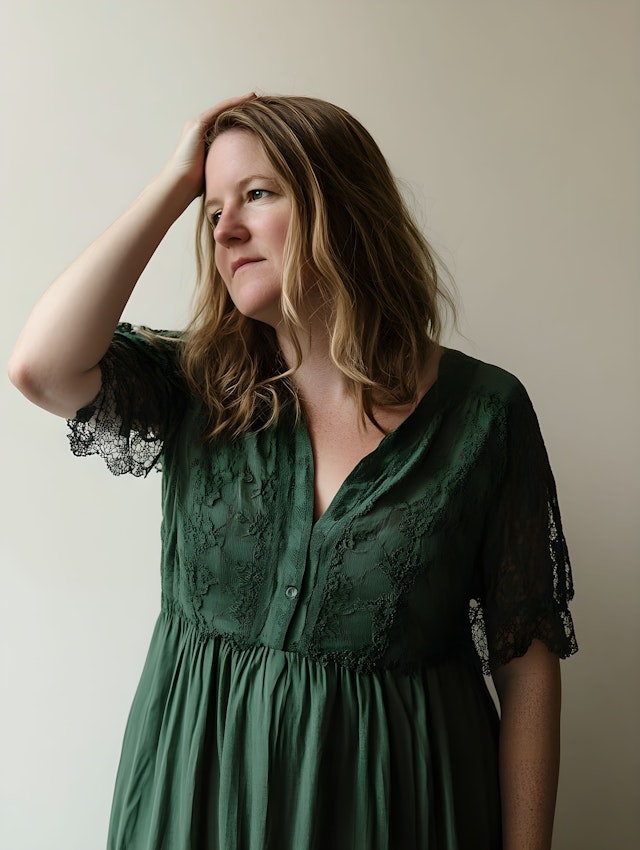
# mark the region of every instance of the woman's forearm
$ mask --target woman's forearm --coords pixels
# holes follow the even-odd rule
[[[10,379],[32,401],[60,415],[71,416],[94,396],[101,384],[97,365],[109,345],[115,327],[139,277],[168,230],[192,199],[174,176],[163,173],[148,185],[128,209],[59,276],[39,300],[27,322],[15,348],[9,366]]]
[[[526,655],[512,661],[493,673],[501,705],[500,756],[500,775],[503,829],[503,850],[550,850],[554,817],[559,766],[561,689],[558,658],[535,640]]]

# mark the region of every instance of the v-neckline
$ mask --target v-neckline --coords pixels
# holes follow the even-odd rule
[[[384,435],[377,446],[360,459],[343,480],[326,508],[316,519],[315,514],[315,463],[311,438],[306,422],[302,417],[299,426],[304,437],[310,472],[310,477],[311,527],[312,533],[325,517],[333,511],[344,491],[361,469],[363,465],[370,463],[372,459],[385,450],[388,445],[398,440],[398,435],[407,429],[441,386],[443,377],[443,363],[447,361],[445,372],[449,365],[448,361],[454,349],[443,348],[438,365],[438,371],[435,379],[425,392],[409,415],[391,431]]]

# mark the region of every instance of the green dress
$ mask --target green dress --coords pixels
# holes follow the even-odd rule
[[[553,480],[534,410],[522,385],[512,375],[453,350],[444,352],[438,379],[412,414],[350,473],[324,515],[314,523],[312,450],[305,424],[285,415],[278,426],[225,443],[203,443],[204,410],[185,392],[173,343],[152,344],[130,325],[120,325],[102,365],[103,387],[97,399],[70,422],[72,449],[78,455],[101,453],[113,473],[146,474],[153,466],[163,469],[162,604],[126,730],[116,783],[108,843],[109,850],[494,850],[501,846],[497,756],[498,718],[482,673],[525,652],[535,637],[563,658],[577,650],[567,603],[572,595],[571,575]]]

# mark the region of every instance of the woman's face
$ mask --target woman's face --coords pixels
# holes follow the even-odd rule
[[[284,250],[292,209],[290,197],[285,193],[281,180],[270,163],[257,137],[248,131],[233,129],[219,135],[210,147],[205,164],[205,210],[214,234],[216,266],[237,309],[246,316],[276,326],[281,318],[280,303]]]

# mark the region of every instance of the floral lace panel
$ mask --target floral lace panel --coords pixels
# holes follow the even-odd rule
[[[213,459],[205,445],[191,446],[196,455],[192,458],[186,475],[177,490],[181,543],[178,569],[163,593],[163,608],[192,622],[203,639],[215,636],[223,637],[239,650],[253,645],[265,615],[266,607],[262,592],[274,546],[273,535],[276,492],[270,480],[258,481],[241,446],[234,444],[217,446]]]

